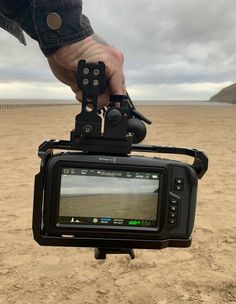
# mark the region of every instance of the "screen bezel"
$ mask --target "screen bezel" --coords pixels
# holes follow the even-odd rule
[[[93,237],[97,232],[100,237],[103,233],[105,237],[110,234],[119,234],[119,236],[125,237],[129,233],[133,234],[138,233],[149,234],[158,233],[161,229],[163,216],[165,216],[165,211],[162,202],[165,198],[163,197],[167,189],[165,189],[167,184],[167,171],[163,168],[150,166],[145,166],[114,164],[94,163],[66,161],[59,160],[52,166],[48,166],[48,171],[45,188],[44,211],[45,225],[48,232],[53,234],[74,235],[78,234],[87,236],[91,234]],[[85,224],[87,225],[73,224],[62,224],[58,223],[59,219],[60,189],[62,168],[83,168],[94,169],[122,171],[145,172],[151,172],[160,174],[159,185],[159,198],[157,204],[157,215],[156,219],[157,224],[156,227],[128,226],[98,225],[93,225]]]

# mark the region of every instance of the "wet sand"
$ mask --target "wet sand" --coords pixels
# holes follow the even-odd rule
[[[204,303],[211,304],[236,303],[236,156],[236,106],[159,106],[139,107],[153,122],[145,142],[150,144],[194,147],[204,150],[210,158],[209,170],[199,184],[197,213],[193,235],[192,247],[186,249],[170,248],[162,250],[136,250],[136,260],[130,260],[128,256],[111,255],[106,261],[94,260],[93,249],[40,247],[32,240],[31,221],[34,174],[38,172],[39,162],[37,155],[38,145],[48,138],[68,139],[70,130],[74,127],[74,117],[78,111],[76,106],[60,106],[46,107],[4,109],[0,111],[0,229],[1,233],[0,252],[0,303],[9,304],[39,304],[73,303],[90,304],[94,303],[129,304],[161,304]],[[190,159],[185,157],[177,157],[186,160]]]
[[[77,217],[105,217],[125,219],[135,219],[152,220],[156,220],[157,208],[157,194],[139,194],[132,194],[124,193],[122,194],[113,194],[78,196],[69,196],[61,197],[60,202],[60,210],[59,214],[62,216]]]

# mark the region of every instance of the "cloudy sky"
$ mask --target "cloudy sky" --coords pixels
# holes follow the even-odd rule
[[[89,17],[95,31],[105,38],[108,42],[121,49],[125,56],[125,73],[128,90],[133,99],[183,99],[206,100],[222,88],[236,81],[236,0],[230,0],[121,0],[117,1],[103,0],[84,0],[84,13]],[[27,47],[21,46],[18,41],[0,28],[0,98],[35,98],[74,99],[73,95],[70,90],[56,80],[49,70],[46,60],[40,52],[36,42],[27,37]]]

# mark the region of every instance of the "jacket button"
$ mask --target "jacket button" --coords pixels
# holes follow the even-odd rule
[[[61,27],[62,21],[60,15],[54,12],[50,13],[49,13],[46,20],[47,22],[48,27],[53,30],[57,30]]]

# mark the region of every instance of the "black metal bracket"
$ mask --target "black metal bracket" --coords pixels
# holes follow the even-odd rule
[[[206,154],[202,151],[192,148],[179,147],[167,146],[144,145],[143,145],[132,145],[132,151],[141,152],[161,153],[166,154],[185,155],[194,158],[194,161],[192,165],[197,174],[199,179],[203,177],[206,172],[208,168],[208,158]]]
[[[194,158],[194,161],[192,165],[193,169],[195,170],[200,180],[206,172],[208,168],[208,158],[206,154],[202,151],[196,149],[180,147],[165,146],[145,145],[138,144],[136,145],[132,145],[130,150],[134,152],[157,153],[181,155],[185,155]],[[79,151],[85,151],[82,145],[77,147],[72,145],[71,141],[65,140],[49,140],[51,141],[46,141],[39,146],[38,154],[43,163],[48,154],[53,155],[53,149]],[[116,152],[114,146],[111,145],[109,151],[109,155],[115,155],[120,154]],[[126,154],[122,152],[121,155]],[[123,151],[125,152],[125,147]]]
[[[117,154],[130,154],[132,143],[139,143],[146,137],[146,127],[144,123],[151,124],[150,120],[136,110],[128,94],[124,95],[111,95],[106,107],[99,109],[99,97],[105,90],[107,82],[105,74],[105,64],[100,61],[96,63],[92,63],[81,60],[78,65],[77,78],[77,83],[82,93],[82,110],[76,117],[74,130],[71,131],[70,141],[72,146],[77,149],[90,152],[103,153],[112,153],[112,151],[116,150]],[[102,109],[104,113],[104,120],[102,120],[101,113]]]
[[[76,116],[75,129],[71,131],[70,142],[71,140],[71,146],[77,149],[90,152],[103,153],[110,153],[115,149],[120,154],[125,154],[130,153],[132,142],[132,134],[128,134],[127,129],[128,116],[129,110],[127,96],[119,95],[115,95],[118,99],[120,106],[119,108],[115,108],[115,104],[105,111],[104,124],[104,130],[102,134],[102,119],[99,115],[98,98],[104,92],[107,82],[105,75],[105,65],[102,61],[95,63],[88,63],[84,60],[81,60],[78,65],[77,78],[77,83],[82,92],[82,111]]]
[[[135,254],[133,249],[125,248],[95,248],[95,254],[94,252],[95,259],[100,259],[105,260],[107,254],[127,254],[129,255],[131,259],[135,259]]]

